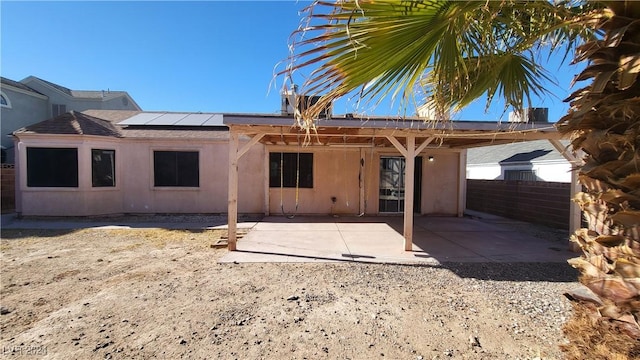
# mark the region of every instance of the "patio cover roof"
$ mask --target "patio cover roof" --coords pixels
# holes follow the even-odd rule
[[[414,135],[418,144],[429,138],[434,138],[430,145],[445,148],[458,148],[458,149],[542,139],[559,140],[560,136],[552,123],[521,123],[466,121],[428,121],[418,118],[397,119],[378,117],[368,117],[364,118],[344,117],[317,121],[315,129],[311,131],[310,136],[305,139],[306,131],[298,127],[292,116],[240,114],[224,114],[223,123],[241,134],[250,135],[261,135],[260,142],[267,144],[296,144],[302,136],[307,145],[335,146],[346,144],[350,146],[371,146],[373,142],[377,146],[389,146],[388,136],[395,137],[402,145],[406,147],[406,136]]]

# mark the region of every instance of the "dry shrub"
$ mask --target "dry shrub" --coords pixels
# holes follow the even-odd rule
[[[617,326],[601,318],[595,318],[589,314],[594,314],[595,309],[595,305],[573,302],[574,316],[562,327],[569,344],[560,345],[561,350],[565,353],[567,360],[623,360],[640,359],[640,341],[632,338],[619,330]]]

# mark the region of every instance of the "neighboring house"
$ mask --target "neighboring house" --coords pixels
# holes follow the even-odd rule
[[[571,163],[547,140],[531,141],[497,145],[469,149],[467,153],[467,179],[488,180],[513,180],[559,182],[571,183]],[[565,147],[569,145],[567,140],[560,143]]]
[[[49,107],[48,97],[24,84],[2,77],[1,76],[0,91],[0,132],[0,144],[2,147],[2,163],[13,163],[13,141],[9,135],[14,131],[24,126],[29,125],[50,118],[51,114]]]
[[[25,127],[70,111],[82,111],[90,109],[117,110],[141,110],[134,100],[125,91],[84,91],[72,90],[34,76],[30,76],[18,82],[2,77],[0,85],[1,117],[1,143],[4,155],[2,162],[14,163],[13,141],[10,136],[15,130]]]

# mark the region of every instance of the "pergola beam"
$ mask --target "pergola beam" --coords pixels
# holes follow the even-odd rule
[[[544,131],[540,129],[517,130],[505,129],[488,129],[478,130],[452,129],[449,133],[440,129],[385,129],[363,128],[324,128],[320,127],[310,134],[311,137],[340,137],[347,135],[350,137],[394,136],[399,137],[405,137],[411,135],[421,138],[435,137],[445,139],[471,139],[504,140],[518,141],[523,140],[560,139],[560,135],[555,131]],[[288,126],[244,125],[233,125],[239,132],[249,135],[263,133],[267,135],[287,136],[300,135],[305,133],[294,127]]]
[[[250,148],[262,139],[265,135],[264,133],[260,133],[262,134],[257,134],[251,138],[249,142],[242,147],[242,148],[238,150],[238,156],[237,154],[238,159],[248,152]]]
[[[406,148],[393,136],[386,136],[386,137],[395,148],[406,158],[407,158],[408,153]],[[415,138],[414,136],[414,140],[415,142]]]
[[[415,150],[415,154],[420,154],[434,139],[435,141],[435,136],[433,136],[428,138]]]

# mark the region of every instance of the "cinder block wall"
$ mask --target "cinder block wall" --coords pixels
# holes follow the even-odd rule
[[[478,211],[527,222],[540,224],[552,227],[565,229],[569,227],[570,205],[570,183],[511,181],[487,180],[468,180],[467,182],[467,200],[466,205],[467,209]]]
[[[3,164],[0,168],[0,179],[1,203],[1,207],[2,213],[10,212],[15,210],[15,169],[13,164]]]

